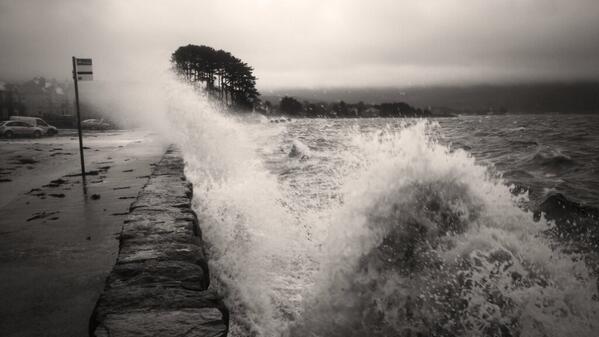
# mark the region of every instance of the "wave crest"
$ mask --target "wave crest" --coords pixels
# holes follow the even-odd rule
[[[395,134],[357,135],[357,140],[365,150],[363,176],[349,178],[344,190],[345,204],[333,217],[341,220],[332,223],[319,284],[305,306],[302,318],[291,328],[291,336],[390,336],[477,336],[481,335],[504,336],[592,336],[598,327],[599,307],[593,298],[597,292],[592,278],[584,265],[561,253],[542,233],[550,225],[543,221],[534,222],[531,215],[517,207],[518,199],[526,196],[512,196],[503,182],[489,177],[485,170],[463,151],[450,152],[432,140],[430,136],[433,125],[421,122]]]

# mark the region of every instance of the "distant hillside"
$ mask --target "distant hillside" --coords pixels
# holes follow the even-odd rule
[[[424,108],[430,108],[434,111],[452,111],[464,113],[500,113],[504,112],[513,113],[542,113],[549,112],[572,113],[599,113],[599,82],[591,83],[556,83],[534,84],[504,85],[448,86],[415,87],[405,88],[347,88],[325,89],[287,89],[262,92],[262,99],[271,101],[275,104],[284,95],[292,96],[301,100],[316,101],[338,101],[342,100],[349,103],[363,102],[375,104],[392,101],[405,102],[413,106]]]

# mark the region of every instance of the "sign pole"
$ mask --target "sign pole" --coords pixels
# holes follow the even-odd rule
[[[73,68],[73,76],[74,82],[76,103],[77,119],[78,132],[79,144],[80,155],[81,171],[82,180],[84,189],[84,193],[86,193],[86,180],[85,167],[82,137],[81,121],[80,112],[79,98],[78,87],[78,77],[76,63],[76,58],[72,56]]]

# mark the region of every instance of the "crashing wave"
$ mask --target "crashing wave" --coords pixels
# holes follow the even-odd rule
[[[518,200],[502,182],[489,177],[488,171],[462,150],[451,151],[430,139],[431,125],[421,122],[398,131],[367,134],[352,129],[345,161],[335,161],[339,172],[348,172],[335,197],[340,200],[318,214],[297,206],[293,186],[286,187],[264,168],[248,128],[233,119],[221,116],[216,107],[175,86],[176,97],[170,110],[186,160],[186,174],[194,186],[194,206],[202,223],[202,233],[209,247],[211,269],[216,280],[211,286],[222,287],[231,315],[230,335],[235,336],[482,336],[594,336],[599,329],[599,310],[595,281],[582,261],[564,253],[543,234],[552,227],[542,218],[535,222],[531,214],[517,207]],[[295,155],[306,154],[295,143]]]
[[[348,184],[346,194],[350,197],[338,215],[340,221],[331,229],[319,286],[305,306],[301,319],[290,329],[293,336],[591,336],[599,329],[599,306],[595,298],[597,293],[594,280],[583,263],[574,261],[558,249],[542,234],[550,226],[544,221],[535,222],[530,214],[518,208],[516,199],[503,184],[488,177],[484,168],[476,165],[473,159],[462,151],[451,153],[445,148],[431,141],[426,134],[427,125],[422,123],[406,129],[398,134],[379,137],[366,146],[372,154],[372,146],[378,147],[379,154],[371,156],[372,164],[361,177]],[[376,160],[386,156],[386,161]]]
[[[309,158],[311,153],[310,148],[298,140],[293,140],[293,142],[290,150],[288,156],[291,158],[298,158],[301,160],[305,160]]]

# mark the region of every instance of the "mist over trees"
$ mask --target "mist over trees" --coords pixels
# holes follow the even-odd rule
[[[346,103],[345,101],[329,102],[319,101],[321,102],[300,101],[292,96],[284,96],[280,100],[278,105],[272,105],[268,100],[260,104],[256,110],[266,115],[283,115],[291,117],[324,118],[365,118],[384,117],[388,118],[393,117],[430,117],[434,115],[429,110],[417,108],[409,105],[403,102],[395,102],[376,104],[369,104],[361,101],[357,103]],[[438,114],[434,116],[450,116]]]
[[[292,89],[288,88],[275,90],[262,96],[263,100],[277,101],[284,95],[297,97],[314,102],[344,101],[351,104],[363,101],[372,104],[382,104],[388,102],[404,102],[412,106],[425,107],[434,114],[500,114],[505,113],[512,114],[535,113],[575,113],[594,114],[599,113],[599,80],[584,82],[540,82],[522,83],[421,86],[423,87],[353,88],[302,89]]]
[[[202,84],[207,91],[220,100],[226,105],[237,109],[250,110],[257,104],[259,93],[256,88],[256,78],[253,74],[253,68],[227,51],[215,49],[211,47],[202,45],[201,46],[189,44],[178,48],[172,55],[171,60],[175,71],[189,81],[195,83]]]

